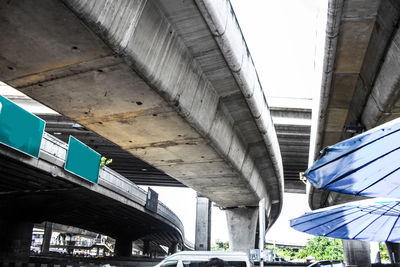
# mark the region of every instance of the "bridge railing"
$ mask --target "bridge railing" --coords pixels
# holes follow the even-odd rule
[[[108,167],[100,167],[98,185],[108,189],[129,199],[138,204],[137,208],[141,208],[145,205],[147,196],[147,191],[139,187],[128,179]],[[45,132],[43,135],[40,151],[39,158],[51,163],[63,169],[67,157],[68,145],[64,142],[53,136]],[[184,235],[184,228],[182,223],[180,220],[166,205],[159,201],[158,204],[157,214],[165,219],[178,228],[183,237]],[[57,175],[55,172],[53,175]]]

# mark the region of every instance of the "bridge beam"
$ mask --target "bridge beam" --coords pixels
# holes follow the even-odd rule
[[[254,247],[258,215],[258,207],[244,207],[242,208],[229,209],[225,211],[228,223],[229,241],[230,250],[235,251],[243,251],[247,252],[250,248]]]
[[[4,261],[26,261],[29,259],[31,240],[32,242],[32,235],[33,223],[29,222],[20,221],[16,221],[0,220],[0,259]]]

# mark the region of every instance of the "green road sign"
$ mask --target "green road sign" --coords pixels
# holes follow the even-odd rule
[[[86,145],[70,135],[69,142],[66,162],[64,169],[72,173],[93,183],[98,183],[98,178],[100,165],[101,155]]]
[[[6,98],[0,95],[0,143],[2,143],[13,148],[31,156],[38,158],[45,125],[45,121],[30,113]]]

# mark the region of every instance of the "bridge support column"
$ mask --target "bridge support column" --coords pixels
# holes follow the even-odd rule
[[[360,241],[356,240],[342,240],[342,244],[343,246],[345,263],[349,266],[349,265],[363,267],[370,267],[371,265],[370,254],[370,247],[369,242]]]
[[[53,230],[53,224],[52,222],[48,222],[46,221],[44,225],[44,231],[43,242],[41,248],[41,253],[43,254],[47,254],[49,251],[51,239],[52,234]]]
[[[116,256],[124,257],[128,257],[132,255],[132,240],[128,238],[122,237],[118,238],[116,238],[115,251]]]
[[[258,215],[258,208],[246,208],[238,208],[230,209],[225,211],[227,219],[229,236],[229,245],[231,251],[243,251],[248,252],[249,249],[254,247]]]
[[[207,198],[197,194],[196,215],[195,239],[195,250],[208,251],[211,249],[211,201]]]
[[[143,240],[143,255],[145,255],[149,256],[150,254],[150,241],[148,240]]]
[[[389,256],[390,259],[392,264],[395,264],[400,263],[400,244],[398,243],[386,242],[386,244]]]
[[[177,242],[172,242],[172,243],[169,248],[168,253],[169,254],[173,254],[177,252],[178,250],[179,243]]]
[[[29,261],[30,247],[32,240],[32,235],[33,223],[29,222],[7,221],[0,220],[0,259],[4,261]]]

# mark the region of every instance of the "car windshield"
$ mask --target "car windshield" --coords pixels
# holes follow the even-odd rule
[[[207,261],[190,261],[186,260],[182,262],[184,267],[206,267],[207,263]],[[227,265],[225,266],[230,267],[246,267],[246,262],[242,261],[226,261]]]
[[[178,263],[178,261],[176,260],[169,260],[167,261],[160,265],[162,266],[159,267],[168,267],[166,266],[171,267],[176,267]]]

